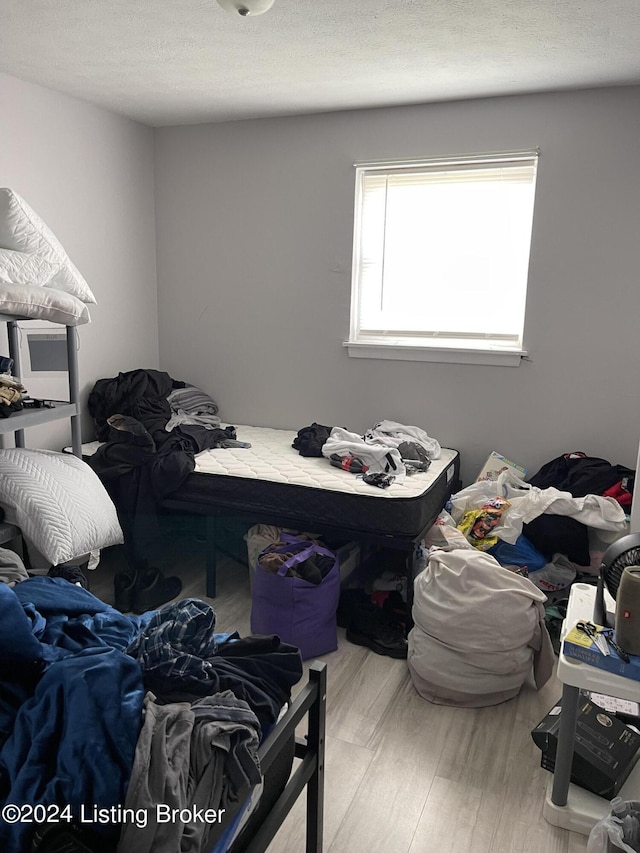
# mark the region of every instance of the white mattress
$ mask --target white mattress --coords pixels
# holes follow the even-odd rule
[[[443,472],[447,470],[447,484],[453,479],[455,471],[454,461],[458,455],[457,451],[442,447],[440,458],[432,461],[428,471],[408,476],[402,484],[394,483],[385,489],[366,484],[361,477],[331,465],[328,459],[316,457],[303,457],[292,445],[297,433],[293,431],[241,425],[236,427],[237,439],[251,444],[251,448],[224,448],[207,450],[197,454],[195,472],[246,479],[250,479],[378,498],[382,499],[415,498],[427,491]]]
[[[250,448],[225,448],[203,451],[195,456],[195,470],[176,491],[167,497],[163,504],[168,510],[200,514],[237,513],[255,519],[299,529],[310,529],[310,525],[348,531],[349,535],[364,534],[411,543],[428,528],[459,484],[459,452],[442,447],[440,459],[433,460],[427,472],[420,472],[386,488],[379,488],[364,482],[361,477],[333,466],[326,458],[302,457],[292,445],[297,432],[270,428],[236,425],[237,439],[251,444]],[[83,446],[83,455],[89,456],[101,445],[98,441]]]

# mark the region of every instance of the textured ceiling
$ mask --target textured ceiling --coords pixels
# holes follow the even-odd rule
[[[262,16],[247,19],[222,10],[215,0],[0,0],[0,71],[60,91],[155,126],[407,104],[476,97],[612,85],[640,84],[640,3],[636,0],[426,0],[276,0],[272,9]]]

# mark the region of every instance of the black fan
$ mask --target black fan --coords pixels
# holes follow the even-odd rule
[[[633,533],[622,537],[607,548],[603,556],[597,587],[596,600],[594,612],[594,620],[597,624],[607,627],[615,627],[607,619],[604,597],[605,588],[615,601],[621,578],[625,568],[640,565],[640,533]]]

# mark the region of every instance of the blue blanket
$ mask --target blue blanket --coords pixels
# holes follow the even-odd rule
[[[0,583],[0,755],[0,805],[68,804],[76,818],[82,806],[89,815],[94,807],[109,808],[123,803],[141,724],[144,693],[141,670],[137,663],[122,651],[139,632],[146,618],[124,616],[86,591],[59,578],[36,577],[10,588]],[[0,820],[0,849],[5,853],[22,853],[29,848],[35,825],[30,823],[7,824]],[[117,826],[92,827],[117,838]]]

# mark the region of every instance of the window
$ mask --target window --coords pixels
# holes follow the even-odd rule
[[[350,338],[346,344],[352,356],[519,364],[522,354],[527,282],[538,152],[529,151],[402,163],[356,164],[356,197]]]

